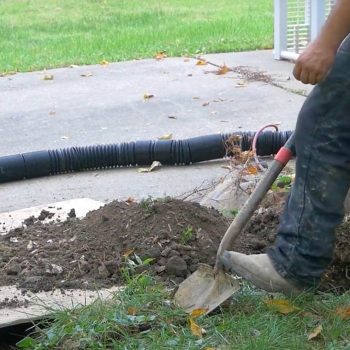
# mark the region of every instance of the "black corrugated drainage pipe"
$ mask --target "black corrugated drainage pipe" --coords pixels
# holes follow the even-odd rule
[[[158,161],[165,165],[188,165],[193,163],[222,158],[230,155],[229,147],[226,146],[230,139],[235,141],[242,151],[250,150],[255,132],[248,132],[237,132],[225,134],[215,134],[180,140],[144,141],[129,142],[125,143],[74,147],[62,149],[31,152],[0,157],[0,183],[59,174],[70,172],[127,166],[144,165],[150,165],[154,161]],[[275,154],[286,142],[292,131],[266,131],[259,135],[257,143],[257,154],[261,156]]]

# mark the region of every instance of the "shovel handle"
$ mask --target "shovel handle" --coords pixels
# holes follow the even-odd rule
[[[272,163],[262,179],[261,179],[251,195],[239,212],[227,230],[221,241],[217,254],[215,269],[214,269],[217,273],[219,269],[222,269],[219,262],[219,258],[225,250],[230,249],[236,239],[243,230],[255,211],[258,207],[268,191],[282,170],[294,154],[294,132],[289,138],[285,144],[276,155]]]

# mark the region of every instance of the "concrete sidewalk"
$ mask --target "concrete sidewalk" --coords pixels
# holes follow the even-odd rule
[[[246,82],[237,74],[230,72],[224,75],[215,75],[216,68],[210,65],[198,66],[195,59],[169,58],[159,61],[153,59],[110,64],[106,67],[91,66],[57,69],[45,72],[54,76],[53,80],[44,80],[44,72],[26,73],[0,78],[0,147],[2,155],[52,148],[103,143],[114,143],[144,139],[156,139],[163,134],[170,133],[177,139],[221,132],[256,130],[264,124],[278,121],[282,122],[282,129],[294,129],[297,115],[305,97],[301,96],[311,89],[295,81],[291,75],[292,63],[274,61],[270,50],[253,52],[206,55],[207,60],[220,65],[235,66],[248,66],[251,71],[266,71],[280,87],[262,82]],[[179,195],[204,184],[209,184],[228,172],[222,168],[223,160],[183,167],[164,167],[155,172],[144,174],[138,173],[136,168],[128,168],[70,174],[0,185],[1,201],[0,212],[19,209],[31,206],[80,197],[87,197],[102,201],[132,197],[139,199],[148,196]],[[153,98],[145,100],[143,94],[153,94]]]

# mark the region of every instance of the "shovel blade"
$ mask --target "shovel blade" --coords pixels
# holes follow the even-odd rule
[[[202,263],[196,271],[180,284],[178,290],[175,295],[175,303],[189,313],[197,309],[205,309],[207,314],[213,310],[226,300],[233,294],[239,290],[239,283],[230,275],[220,271],[215,277],[214,274],[213,268]]]

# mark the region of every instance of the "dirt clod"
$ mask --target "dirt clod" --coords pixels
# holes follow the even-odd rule
[[[67,215],[69,218],[75,218],[76,217],[76,213],[74,208],[72,208]]]
[[[38,217],[38,220],[41,221],[42,221],[48,218],[49,219],[51,219],[55,214],[50,212],[46,210],[42,210]]]
[[[170,258],[167,262],[165,266],[165,271],[170,275],[174,275],[178,277],[186,277],[187,273],[187,265],[186,261],[178,256],[175,255]]]

